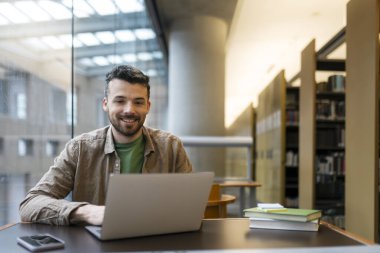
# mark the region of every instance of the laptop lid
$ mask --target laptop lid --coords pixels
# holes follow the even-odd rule
[[[100,239],[104,240],[170,233],[192,231],[200,229],[201,224],[214,176],[214,172],[201,172],[197,173],[142,174],[111,174],[107,194],[105,212]]]

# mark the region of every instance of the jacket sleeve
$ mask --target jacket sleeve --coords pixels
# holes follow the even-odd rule
[[[70,225],[70,213],[78,207],[88,203],[82,202],[73,202],[63,199],[72,191],[74,182],[77,161],[78,159],[78,145],[73,139],[67,143],[65,148],[59,156],[54,161],[54,163],[37,184],[37,185],[28,192],[25,198],[20,204],[19,210],[21,219],[21,221],[43,223],[57,225]]]
[[[176,143],[177,149],[176,147],[177,152],[176,157],[176,167],[175,169],[176,173],[191,173],[192,171],[192,165],[189,159],[185,150],[182,142],[178,139],[178,142]]]

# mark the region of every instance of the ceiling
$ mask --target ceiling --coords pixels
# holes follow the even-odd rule
[[[316,49],[318,50],[346,25],[346,5],[349,0],[309,0],[305,1],[293,0],[239,0],[232,22],[226,50],[226,126],[229,126],[250,103],[257,105],[258,94],[278,73],[281,69],[285,69],[286,78],[290,80],[300,69],[300,59],[303,48],[314,38],[316,39]],[[333,52],[333,58],[345,58],[345,52],[344,45]]]
[[[315,37],[317,50],[345,26],[346,0],[226,0],[146,0],[155,3],[166,31],[175,18],[197,15],[211,15],[221,18],[228,24],[229,30],[226,47],[226,74],[225,124],[229,125],[252,103],[256,106],[258,94],[274,77],[281,69],[285,69],[286,77],[291,79],[300,69],[300,51]],[[149,32],[152,36],[138,38],[138,29],[150,29],[150,25],[146,18],[147,14],[146,9],[141,9],[143,0],[75,0],[73,4],[77,5],[74,22],[74,45],[75,71],[84,77],[104,76],[104,72],[114,64],[133,62],[149,74],[165,75],[167,66],[160,47],[157,43],[156,34]],[[27,16],[33,13],[29,7],[22,6],[21,2],[35,2],[44,7],[46,13],[52,13],[52,3],[57,3],[70,12],[70,4],[73,0],[38,0],[28,1],[12,0],[10,1],[0,1],[0,62],[12,62],[16,65],[54,83],[67,88],[71,67],[71,58],[70,47],[52,48],[60,43],[49,43],[59,40],[65,44],[70,37],[71,29],[71,15],[57,13],[44,20],[44,15],[34,15],[31,22],[19,22],[14,15],[4,18],[9,12],[7,3],[11,3]],[[136,39],[131,40],[121,36],[117,38],[117,31],[129,30]],[[97,38],[98,43],[86,45],[85,35]],[[345,57],[345,46],[334,52],[334,57]],[[138,7],[134,10],[128,10],[125,4]],[[90,5],[90,13],[86,13],[86,5]],[[105,7],[99,8],[94,6],[101,3]],[[84,46],[76,45],[78,39]],[[35,48],[42,45],[46,48]]]
[[[166,78],[167,68],[163,53],[159,45],[143,0],[14,0],[0,1],[0,67],[4,76],[5,69],[12,64],[18,68],[28,71],[53,84],[65,89],[69,89],[72,61],[74,64],[75,79],[79,84],[86,78],[102,77],[116,64],[132,64],[139,68],[153,78]]]
[[[155,0],[164,31],[167,37],[172,22],[179,18],[190,17],[200,15],[209,15],[221,18],[228,24],[229,30],[226,47],[226,79],[225,122],[227,127],[252,103],[257,106],[258,93],[284,68],[288,80],[298,73],[300,68],[300,54],[304,47],[314,38],[316,39],[316,46],[318,50],[345,26],[346,8],[347,0],[310,0],[306,1],[294,0],[183,0],[179,1],[173,0]],[[331,57],[345,58],[345,49],[344,45],[332,53]],[[316,78],[326,78],[324,75]]]

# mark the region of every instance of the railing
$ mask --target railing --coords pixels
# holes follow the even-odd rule
[[[250,181],[253,179],[252,174],[252,153],[253,139],[252,137],[234,136],[182,136],[181,139],[185,147],[247,147],[247,171],[246,178],[240,179],[242,178],[227,179],[230,180],[245,180]]]

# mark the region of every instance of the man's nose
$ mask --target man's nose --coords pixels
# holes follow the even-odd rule
[[[124,109],[123,107],[125,113],[131,113],[135,111],[135,110],[134,106],[132,102],[127,102],[124,107]]]

